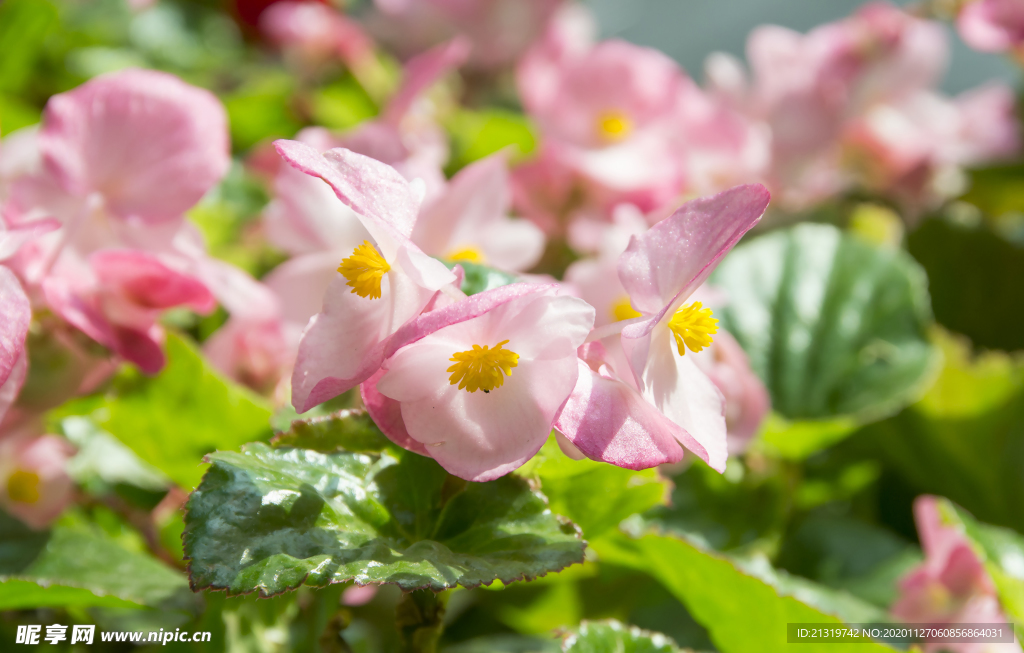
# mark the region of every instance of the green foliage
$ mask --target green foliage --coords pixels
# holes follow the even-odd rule
[[[185,577],[147,554],[127,548],[107,535],[97,526],[74,514],[67,515],[49,531],[34,531],[0,512],[0,604],[0,609],[20,609],[39,606],[62,607],[154,608],[185,614],[196,608]]]
[[[479,264],[461,260],[459,261],[441,261],[451,270],[457,265],[461,266],[465,274],[461,290],[468,295],[473,295],[488,290],[516,282],[516,277],[512,274]]]
[[[40,55],[45,38],[57,25],[57,10],[48,0],[7,0],[0,5],[0,43],[3,43],[4,56],[0,60],[0,92],[18,92],[30,80],[36,60]],[[3,125],[5,133],[13,128]]]
[[[311,97],[311,110],[313,121],[318,125],[337,130],[347,130],[375,116],[378,110],[376,105],[366,92],[352,76],[347,75],[332,83],[316,90]]]
[[[849,596],[837,595],[806,581],[788,577],[762,562],[748,562],[743,569],[726,559],[704,551],[681,539],[650,534],[635,540],[621,535],[603,538],[592,543],[602,560],[647,571],[662,582],[708,630],[712,640],[720,653],[735,653],[787,651],[791,648],[786,642],[785,623],[815,623],[840,625],[842,621],[836,616],[840,611],[859,618],[872,613]],[[845,649],[855,653],[891,651],[878,643],[848,644]],[[805,644],[801,649],[811,653],[832,651],[828,644]]]
[[[629,627],[613,620],[602,622],[583,622],[577,632],[566,638],[562,649],[564,653],[681,653],[678,647],[672,640],[661,634],[645,631],[635,627]]]
[[[986,522],[1024,529],[1024,477],[1020,473],[1024,460],[1024,364],[1006,355],[993,352],[972,358],[966,344],[945,336],[937,336],[945,355],[946,363],[938,380],[919,402],[894,417],[867,427],[856,438],[855,445],[864,457],[881,457],[912,485],[915,491],[944,495],[962,505]]]
[[[268,596],[306,584],[320,587],[333,582],[394,583],[406,590],[422,588],[440,589],[533,578],[581,561],[583,546],[574,526],[551,514],[543,497],[518,478],[507,476],[489,483],[468,483],[448,474],[431,459],[390,447],[377,455],[354,453],[323,454],[303,449],[276,449],[253,443],[240,453],[218,452],[207,457],[213,465],[187,505],[185,545],[194,587],[226,589],[232,594],[256,591]]]
[[[292,78],[282,72],[266,74],[222,98],[228,113],[233,147],[238,151],[245,151],[260,142],[276,138],[290,138],[303,126],[292,105],[292,96],[295,91]]]
[[[389,442],[370,417],[364,410],[344,409],[335,414],[323,417],[293,421],[288,431],[276,435],[272,441],[272,446],[310,449],[324,453],[335,453],[345,451],[356,453],[378,453],[388,447]]]
[[[596,537],[633,515],[643,513],[654,507],[664,505],[669,491],[669,485],[655,469],[636,471],[621,468],[587,459],[576,461],[564,455],[552,436],[538,455],[517,472],[522,476],[535,479],[548,499],[552,510],[571,519],[580,526],[586,538]]]
[[[1018,641],[1024,640],[1024,538],[1018,533],[1007,529],[992,526],[978,522],[971,515],[948,500],[940,500],[939,509],[944,520],[965,533],[973,543],[994,583],[1002,606],[1007,615],[1014,623]]]
[[[711,280],[729,294],[730,301],[721,312],[723,326],[734,335],[748,354],[752,367],[769,389],[774,410],[789,420],[825,420],[817,438],[804,426],[796,447],[788,443],[788,429],[767,431],[764,442],[784,455],[801,458],[849,433],[842,418],[865,422],[894,413],[919,395],[935,367],[936,354],[924,335],[931,320],[925,275],[909,256],[897,250],[877,248],[827,225],[804,224],[764,236],[735,249],[718,268]]]
[[[87,415],[100,428],[116,437],[142,460],[163,472],[173,481],[187,489],[197,486],[203,472],[200,462],[204,455],[219,448],[236,446],[269,435],[269,420],[271,412],[262,399],[245,389],[226,380],[211,368],[189,342],[177,335],[169,334],[166,343],[167,365],[158,375],[150,378],[129,367],[123,370],[104,396],[75,401],[56,411],[57,418],[68,415]]]
[[[513,161],[520,160],[530,154],[536,149],[537,139],[534,129],[526,117],[520,114],[498,109],[488,109],[479,111],[461,110],[452,115],[447,124],[453,143],[453,155],[447,171],[452,173],[473,162],[506,148],[510,148]]]
[[[908,249],[926,270],[936,319],[943,326],[970,337],[975,346],[1008,350],[1024,349],[1024,329],[1019,328],[1024,321],[1024,286],[1015,281],[1024,278],[1024,246],[1007,241],[986,227],[969,227],[953,224],[949,221],[932,219],[927,221],[908,237]]]

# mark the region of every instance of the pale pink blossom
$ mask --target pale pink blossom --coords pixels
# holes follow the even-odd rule
[[[74,488],[71,480],[66,471],[67,462],[73,453],[73,449],[68,441],[55,435],[34,435],[31,428],[22,427],[17,433],[5,433],[0,436],[0,505],[7,512],[35,529],[44,529],[57,517],[72,500]]]
[[[137,365],[144,372],[154,374],[163,367],[165,360],[161,347],[163,332],[156,320],[164,310],[174,307],[187,307],[201,313],[208,313],[216,307],[216,300],[204,284],[194,276],[176,270],[152,254],[136,250],[109,250],[96,251],[88,257],[86,265],[63,268],[43,279],[42,288],[48,304],[67,321],[104,346]]]
[[[292,402],[300,413],[359,384],[379,369],[388,340],[403,324],[423,311],[441,288],[455,281],[455,276],[441,263],[423,253],[410,239],[419,208],[420,199],[415,189],[393,168],[380,162],[344,149],[333,149],[322,155],[313,147],[294,141],[278,141],[275,145],[288,163],[304,173],[321,178],[331,186],[338,198],[354,211],[370,237],[340,262],[339,273],[327,288],[321,312],[312,318],[302,336],[292,383]]]
[[[961,36],[967,44],[978,50],[989,52],[1019,51],[1024,43],[1024,3],[1020,0],[972,0],[963,4],[957,18],[957,27]]]
[[[546,441],[556,417],[575,386],[578,374],[576,352],[593,326],[594,309],[581,300],[561,294],[557,285],[513,284],[481,293],[419,316],[397,332],[388,345],[382,370],[361,386],[365,404],[379,426],[395,443],[435,459],[445,470],[471,481],[489,481],[512,471],[531,458]]]
[[[493,69],[511,64],[539,37],[546,23],[564,0],[375,0],[376,12],[368,18],[369,27],[378,37],[403,56],[408,57],[439,43],[460,36],[467,38],[472,47],[472,56],[468,65],[478,69]]]
[[[543,252],[545,239],[542,231],[532,223],[524,220],[511,219],[508,215],[511,203],[508,173],[504,155],[496,154],[471,164],[455,175],[440,196],[422,209],[412,235],[412,240],[428,254],[454,260],[465,260],[511,271],[523,271],[535,265]]]
[[[953,525],[944,522],[935,496],[921,496],[914,501],[914,513],[925,561],[902,578],[899,583],[900,596],[891,611],[897,618],[910,623],[1008,623],[1007,619],[1000,605],[994,585],[982,561],[963,532]],[[1018,643],[930,643],[923,646],[926,653],[949,651],[953,653],[1019,653],[1021,649]]]
[[[316,66],[337,58],[350,67],[358,67],[364,64],[366,58],[372,56],[373,43],[359,25],[332,7],[316,2],[296,2],[286,1],[272,4],[259,17],[260,28],[269,39],[284,50],[286,54],[296,58],[301,68]]]
[[[31,305],[18,279],[10,269],[0,265],[0,304],[3,308],[3,318],[0,322],[0,421],[13,403],[24,380],[27,367],[27,354],[25,350],[25,343],[32,316]]]
[[[697,353],[694,359],[697,365],[711,380],[721,392],[725,401],[725,417],[729,454],[743,453],[757,433],[770,408],[770,397],[764,385],[750,367],[748,358],[739,343],[727,332],[720,329],[711,345],[704,351]]]
[[[770,197],[762,185],[740,186],[712,197],[693,200],[640,236],[633,236],[618,262],[619,277],[635,317],[600,327],[589,337],[592,342],[580,350],[580,380],[555,427],[588,457],[635,469],[681,460],[684,446],[717,470],[724,471],[728,448],[725,397],[694,359],[702,347],[691,340],[690,328],[703,328],[705,318],[698,302],[682,307],[722,258],[761,217]],[[594,341],[621,333],[621,354]],[[692,355],[684,353],[684,340]]]

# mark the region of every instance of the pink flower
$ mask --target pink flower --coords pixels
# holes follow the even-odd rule
[[[468,165],[453,178],[441,196],[422,209],[412,235],[412,240],[428,254],[455,260],[465,260],[512,271],[520,271],[530,268],[539,260],[544,248],[544,234],[533,224],[523,220],[513,220],[508,217],[511,202],[507,169],[504,157],[500,153]]]
[[[351,67],[358,67],[367,57],[372,55],[372,42],[359,25],[347,18],[335,9],[319,3],[286,1],[275,3],[262,12],[259,18],[260,27],[269,39],[297,58],[302,66],[314,66],[338,58]]]
[[[27,371],[27,355],[25,351],[25,343],[32,316],[31,305],[18,279],[10,269],[0,265],[0,304],[3,308],[3,319],[0,323],[0,422],[16,398]]]
[[[106,214],[116,219],[156,223],[180,218],[225,174],[230,160],[225,112],[217,99],[207,91],[188,85],[170,74],[145,70],[126,70],[96,78],[71,91],[53,97],[48,101],[39,138],[44,170],[54,177],[63,191],[82,200],[94,194],[100,195]]]
[[[957,27],[961,36],[967,44],[978,50],[990,52],[1003,52],[1014,49],[1019,49],[1024,43],[1024,3],[1019,0],[974,0],[964,4],[957,18]]]
[[[311,320],[302,337],[292,383],[293,403],[300,413],[359,384],[379,369],[388,339],[406,322],[421,313],[438,291],[455,280],[455,276],[442,264],[423,253],[410,239],[419,207],[419,198],[413,187],[393,168],[370,158],[339,148],[322,155],[313,147],[293,141],[278,141],[274,144],[284,159],[298,170],[322,179],[331,186],[339,199],[355,212],[370,237],[339,262],[338,275],[327,289],[322,311]]]
[[[562,0],[375,0],[377,12],[370,17],[369,24],[376,35],[404,57],[418,53],[436,44],[460,35],[468,39],[472,46],[472,57],[469,63],[475,69],[491,69],[507,65],[515,61],[540,34]]]
[[[756,434],[770,407],[770,399],[766,388],[750,367],[746,354],[733,337],[726,331],[719,331],[707,351],[696,354],[695,362],[721,392],[725,401],[725,417],[729,454],[742,453]]]
[[[216,305],[216,300],[204,284],[196,278],[172,268],[152,254],[135,250],[105,250],[92,253],[86,266],[67,267],[43,280],[43,291],[50,306],[66,320],[98,342],[137,365],[146,373],[154,374],[163,367],[165,359],[160,347],[163,335],[156,321],[161,311],[174,307],[184,306],[201,313],[212,311]]]
[[[1004,623],[1008,621],[1000,606],[994,586],[981,560],[964,534],[955,527],[944,523],[935,496],[920,496],[914,502],[914,514],[926,561],[903,577],[899,584],[901,596],[892,607],[892,613],[901,620],[914,623]],[[950,643],[930,643],[923,648],[928,653],[947,650],[957,653],[1021,652],[1018,644]]]
[[[558,414],[578,379],[576,352],[593,326],[594,312],[584,301],[559,294],[557,285],[515,284],[486,291],[417,317],[397,332],[388,345],[382,371],[362,385],[363,399],[378,425],[395,443],[437,460],[447,471],[470,481],[488,481],[514,470],[534,455],[546,440]]]
[[[35,529],[43,529],[57,517],[71,501],[73,493],[73,484],[66,471],[66,465],[73,452],[71,445],[64,439],[53,435],[34,436],[26,433],[8,433],[0,437],[0,505],[7,512]]]
[[[590,337],[591,342],[621,332],[621,354],[592,342],[580,351],[580,380],[555,426],[574,445],[590,458],[637,470],[682,459],[682,444],[719,471],[724,470],[727,453],[724,397],[686,349],[696,354],[709,345],[716,330],[710,311],[697,302],[683,306],[725,254],[759,220],[768,204],[769,194],[761,185],[741,186],[712,197],[691,201],[641,236],[633,236],[618,265],[619,278],[630,299],[633,318],[598,328]]]

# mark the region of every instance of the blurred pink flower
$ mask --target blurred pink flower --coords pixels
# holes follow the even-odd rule
[[[162,329],[156,322],[161,312],[169,308],[184,306],[201,313],[208,313],[216,307],[216,300],[204,284],[195,277],[172,268],[155,255],[137,250],[101,250],[89,256],[87,265],[63,268],[43,279],[42,288],[48,304],[67,321],[104,346],[137,365],[143,372],[154,374],[164,367],[165,358],[160,347],[163,336]]]
[[[964,2],[957,18],[957,27],[961,36],[967,44],[978,50],[990,52],[1002,52],[1021,49],[1024,44],[1024,3],[1020,0],[972,0]]]
[[[535,265],[543,252],[545,239],[540,229],[528,221],[508,218],[511,203],[508,173],[504,156],[496,154],[471,164],[455,175],[440,196],[422,208],[412,235],[412,240],[428,254],[453,260],[462,260],[483,264],[510,271],[523,271]]]
[[[725,403],[722,393],[697,363],[694,354],[686,357],[684,347],[696,354],[711,344],[710,334],[716,331],[709,311],[698,302],[682,306],[747,230],[760,220],[770,197],[762,185],[740,186],[712,197],[693,200],[640,236],[633,236],[618,262],[618,276],[630,302],[616,311],[618,320],[595,330],[588,340],[595,341],[621,333],[621,355],[594,342],[580,350],[580,380],[555,427],[588,457],[635,469],[681,460],[683,445],[718,471],[724,471],[727,454]]]
[[[35,435],[33,431],[34,423],[13,432],[0,434],[0,505],[7,512],[35,529],[44,529],[57,517],[72,500],[73,484],[66,471],[66,463],[73,453],[73,448],[65,439],[52,435]]]
[[[416,220],[420,199],[412,186],[393,168],[373,159],[339,148],[322,155],[313,147],[294,141],[277,141],[275,145],[284,159],[298,170],[327,182],[341,201],[354,211],[370,236],[341,261],[340,272],[327,288],[322,311],[311,320],[302,336],[292,383],[292,401],[298,411],[303,412],[359,384],[379,369],[388,340],[403,324],[420,313],[441,288],[452,283],[456,278],[443,264],[425,254],[409,240]]]
[[[1000,606],[992,581],[967,537],[954,526],[945,524],[939,510],[936,497],[922,496],[915,499],[914,510],[920,541],[925,555],[924,562],[901,579],[899,584],[900,597],[892,608],[892,613],[899,619],[912,623],[1007,623],[1008,619]],[[1022,650],[1018,644],[966,643],[931,643],[924,646],[926,653],[949,651],[953,653],[1018,653]]]
[[[364,402],[380,428],[397,444],[437,460],[449,472],[467,480],[484,481],[495,479],[521,466],[543,446],[558,414],[577,381],[576,351],[592,328],[595,311],[583,301],[560,294],[557,285],[514,284],[483,292],[422,315],[400,328],[388,345],[382,370],[362,385]]]
[[[286,1],[273,4],[260,14],[259,25],[264,34],[289,55],[295,57],[302,68],[319,65],[338,58],[351,68],[358,68],[372,53],[373,45],[371,40],[357,23],[347,18],[335,8],[316,2],[296,2]]]
[[[18,279],[10,269],[0,265],[0,304],[3,308],[3,319],[0,323],[0,422],[16,398],[24,379],[27,367],[27,355],[25,351],[25,341],[31,321],[32,315],[31,305]]]
[[[458,36],[464,36],[472,46],[472,56],[468,63],[470,67],[478,69],[492,69],[512,64],[541,33],[545,25],[564,0],[375,0],[376,12],[369,17],[368,24],[374,34],[402,56],[407,57],[423,51],[436,44]]]

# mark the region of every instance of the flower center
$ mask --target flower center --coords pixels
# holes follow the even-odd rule
[[[623,296],[614,302],[611,307],[611,312],[613,317],[616,321],[620,321],[642,316],[642,314],[636,311],[631,304],[628,296]]]
[[[486,264],[486,258],[482,251],[475,247],[471,246],[458,248],[449,252],[444,257],[451,261],[464,261],[472,263],[482,264]]]
[[[702,308],[701,302],[697,301],[677,310],[669,321],[668,326],[674,335],[679,354],[684,356],[686,347],[695,353],[712,344],[711,335],[717,333],[717,324],[718,320],[712,317],[712,310],[708,308]]]
[[[355,248],[351,256],[342,260],[341,264],[337,270],[347,279],[347,285],[353,288],[352,292],[364,298],[377,299],[381,298],[381,279],[391,268],[384,258],[373,246],[369,241],[364,240],[363,244]]]
[[[611,111],[601,115],[598,120],[598,131],[601,138],[607,141],[612,142],[620,141],[628,137],[633,128],[632,122],[626,114],[616,111]]]
[[[519,355],[514,352],[501,348],[510,341],[505,339],[492,349],[487,346],[473,345],[473,349],[454,353],[450,360],[456,363],[446,370],[451,373],[450,385],[458,385],[458,389],[465,389],[471,393],[481,389],[486,393],[503,385],[505,376],[511,376],[511,368],[517,367]]]
[[[18,469],[8,478],[7,487],[7,492],[10,499],[16,502],[31,504],[35,504],[40,499],[39,490],[39,476],[34,472]]]

